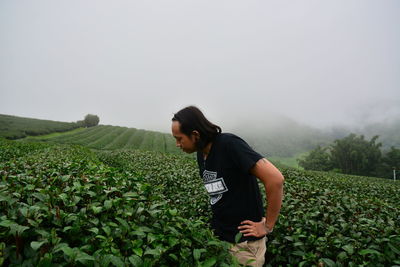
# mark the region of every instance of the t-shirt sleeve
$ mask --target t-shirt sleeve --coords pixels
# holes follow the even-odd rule
[[[252,149],[244,140],[237,136],[233,135],[227,143],[227,151],[235,165],[238,166],[241,171],[245,173],[249,173],[250,169],[254,166],[256,162],[264,157]]]

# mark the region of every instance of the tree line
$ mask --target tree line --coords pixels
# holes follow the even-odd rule
[[[368,140],[362,135],[357,135],[353,133],[344,138],[335,140],[332,144],[324,147],[318,145],[314,150],[310,151],[308,155],[298,160],[300,166],[307,170],[332,171],[347,174],[388,178],[393,178],[393,169],[400,170],[400,150],[392,146],[389,151],[381,151],[382,144],[376,140],[380,137],[377,135]]]

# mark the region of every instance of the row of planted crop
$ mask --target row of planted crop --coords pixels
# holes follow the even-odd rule
[[[287,169],[282,169],[285,177],[285,197],[279,221],[273,233],[269,238],[267,257],[268,264],[272,266],[282,265],[291,266],[303,265],[348,266],[387,266],[399,264],[400,247],[399,232],[400,227],[398,218],[399,210],[398,200],[399,184],[387,180],[319,172],[309,172]],[[108,166],[114,166],[112,170],[129,177],[140,177],[140,182],[148,184],[147,188],[163,202],[165,207],[169,208],[167,215],[175,214],[175,210],[179,210],[179,219],[200,220],[199,223],[204,223],[209,217],[209,209],[205,192],[200,180],[194,160],[190,158],[153,152],[133,151],[117,151],[111,152],[99,151],[97,157]],[[76,164],[62,165],[61,173],[67,172],[76,175]],[[146,250],[135,249],[141,261]],[[15,150],[18,155],[26,153],[26,149],[20,147]],[[40,176],[46,175],[47,168],[41,167],[42,171],[36,174]],[[32,158],[37,161],[44,161],[49,156],[37,157]],[[42,145],[32,144],[32,148],[37,149]],[[108,207],[112,203],[103,201],[103,205]],[[160,206],[153,206],[155,215]],[[100,204],[93,209],[98,211]],[[73,199],[71,204],[80,199]],[[69,169],[74,165],[75,169]],[[90,169],[96,169],[93,165]],[[31,169],[26,170],[31,173]]]
[[[286,179],[285,188],[285,197],[276,233],[271,236],[267,249],[273,265],[285,262],[307,266],[322,263],[326,266],[388,266],[400,264],[400,221],[398,216],[400,209],[398,200],[400,191],[400,184],[383,179],[342,175],[338,174],[319,172],[310,172],[294,170],[283,170]]]
[[[137,149],[175,153],[179,151],[176,149],[172,136],[168,134],[131,128],[103,125],[92,127],[80,131],[76,131],[56,136],[34,138],[37,140],[68,144],[77,144],[96,149],[110,150],[117,149]]]
[[[400,252],[400,221],[398,215],[400,211],[400,184],[385,179],[351,176],[332,173],[303,171],[281,168],[285,178],[285,195],[280,217],[273,233],[269,238],[267,253],[267,261],[270,266],[289,265],[294,266],[301,265],[308,266],[312,265],[335,266],[383,266],[399,264]],[[100,160],[117,168],[131,171],[145,178],[146,182],[159,186],[160,191],[173,207],[179,208],[186,217],[209,217],[209,210],[205,192],[202,186],[195,162],[179,156],[168,156],[164,154],[135,151],[98,152]]]
[[[217,240],[208,228],[203,220],[183,217],[181,211],[172,207],[157,185],[147,183],[143,178],[128,170],[110,167],[100,162],[95,154],[82,147],[58,145],[19,143],[0,140],[1,155],[0,168],[0,263],[6,266],[54,266],[224,266],[231,266],[232,262],[227,251],[228,244]]]

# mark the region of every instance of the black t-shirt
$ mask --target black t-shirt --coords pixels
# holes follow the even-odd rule
[[[243,220],[250,220],[256,222],[261,221],[264,215],[264,211],[260,191],[257,182],[256,177],[250,174],[250,170],[255,164],[259,160],[263,158],[260,154],[256,152],[243,140],[239,137],[235,135],[227,133],[223,133],[217,135],[212,144],[211,149],[205,161],[202,152],[197,152],[197,160],[199,167],[200,175],[203,179],[206,189],[210,196],[210,202],[213,214],[211,224],[215,234],[221,239],[233,243],[235,242],[235,236],[239,231],[237,228]],[[260,239],[255,237],[246,237],[242,236],[240,242]]]

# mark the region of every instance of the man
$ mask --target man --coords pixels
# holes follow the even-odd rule
[[[187,153],[197,152],[197,160],[201,177],[210,196],[210,202],[213,214],[211,224],[215,234],[221,239],[233,243],[238,233],[243,233],[240,241],[230,249],[230,253],[236,257],[241,264],[248,264],[252,266],[263,266],[266,249],[266,236],[273,231],[282,203],[284,178],[278,169],[249,146],[246,142],[236,135],[221,132],[221,128],[208,121],[200,110],[193,106],[189,106],[176,113],[172,119],[172,133],[176,141],[176,145]],[[264,184],[268,202],[265,218],[264,216],[263,205],[256,177]]]

